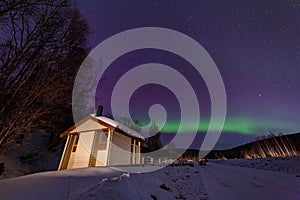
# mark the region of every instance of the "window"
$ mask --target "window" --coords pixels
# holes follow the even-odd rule
[[[96,132],[99,134],[100,134],[99,146],[98,150],[106,150],[107,146],[108,134],[108,130],[101,130]]]
[[[76,152],[77,147],[79,138],[79,136],[77,133],[75,136],[74,134],[75,140],[72,148],[72,152]]]

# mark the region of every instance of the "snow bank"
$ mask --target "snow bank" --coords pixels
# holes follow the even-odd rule
[[[300,194],[300,176],[293,174],[288,174],[274,171],[270,171],[250,168],[218,164],[209,161],[206,168],[202,168],[201,171],[204,186],[209,195],[208,196],[210,200],[234,199],[251,200],[255,199],[260,200],[299,200]]]
[[[46,132],[42,131],[37,131],[32,133],[29,137],[25,138],[21,145],[11,144],[7,150],[0,155],[0,163],[4,163],[4,171],[0,175],[0,180],[3,179],[11,178],[44,171],[56,170],[59,164],[63,149],[64,145],[63,141],[58,144],[50,150],[48,150],[49,142],[49,136]]]
[[[207,194],[202,183],[200,173],[199,167],[194,167],[184,166],[182,167],[167,167],[161,170],[150,173],[135,174],[125,173],[106,167],[80,169],[55,172],[40,173],[17,178],[0,181],[0,196],[4,199],[29,199],[103,199],[150,199],[207,199]]]
[[[289,174],[276,171],[264,170],[220,164],[209,161],[206,166],[197,166],[193,167],[187,166],[168,167],[149,173],[126,173],[107,167],[101,167],[39,173],[0,181],[0,199],[8,199],[12,200],[23,199],[43,199],[48,200],[59,199],[97,199],[124,200],[147,199],[151,200],[172,199],[208,199],[212,200],[235,199],[252,200],[252,199],[275,200],[285,199],[294,200],[299,199],[300,193],[300,174]],[[247,166],[248,160],[243,159],[235,162],[239,162],[241,166]],[[223,164],[228,161],[217,161]],[[274,160],[274,164],[282,161]],[[291,163],[297,164],[297,159]],[[258,160],[257,165],[261,162]],[[272,162],[270,161],[261,161],[264,162]]]
[[[278,171],[291,174],[300,174],[300,156],[292,156],[290,157],[276,157],[264,158],[244,159],[237,159],[217,160],[210,160],[213,162],[221,164],[236,166],[253,168],[260,169],[276,171]]]

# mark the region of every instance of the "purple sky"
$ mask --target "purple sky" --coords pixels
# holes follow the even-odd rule
[[[95,1],[79,1],[78,5],[83,15],[87,18],[91,31],[89,38],[89,45],[91,49],[109,37],[123,31],[140,27],[163,27],[179,31],[191,37],[203,46],[208,52],[218,67],[225,85],[228,103],[227,118],[227,125],[216,147],[225,148],[251,141],[255,137],[266,134],[270,131],[289,133],[300,132],[300,81],[299,77],[300,71],[300,3],[296,1],[195,1],[191,2],[181,1]],[[110,113],[110,99],[114,85],[123,74],[134,66],[150,62],[162,63],[173,67],[187,77],[194,89],[202,92],[196,93],[200,103],[201,115],[210,116],[210,101],[207,89],[201,77],[197,76],[187,62],[177,56],[167,52],[156,50],[139,50],[125,55],[116,60],[105,73],[106,79],[99,85],[97,99],[99,104],[104,104],[104,113]],[[152,104],[159,103],[165,106],[168,113],[168,120],[175,124],[179,114],[178,102],[172,93],[167,89],[157,85],[146,85],[135,92],[131,100],[130,109],[134,118],[147,122],[147,116],[142,113],[148,113],[148,109]],[[240,132],[241,128],[246,130]],[[241,125],[236,128],[236,124]],[[198,146],[195,141],[194,146]]]

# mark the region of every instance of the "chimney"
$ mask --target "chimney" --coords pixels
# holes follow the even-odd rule
[[[103,108],[103,106],[101,105],[99,105],[97,111],[96,116],[102,116]]]

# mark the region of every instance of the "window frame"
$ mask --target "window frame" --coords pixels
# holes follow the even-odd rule
[[[108,139],[109,133],[109,129],[100,129],[102,130],[98,130],[97,129],[96,134],[100,134],[100,136],[98,146],[98,151],[102,151],[107,150]],[[104,136],[106,139],[106,141],[101,140],[103,139]]]

